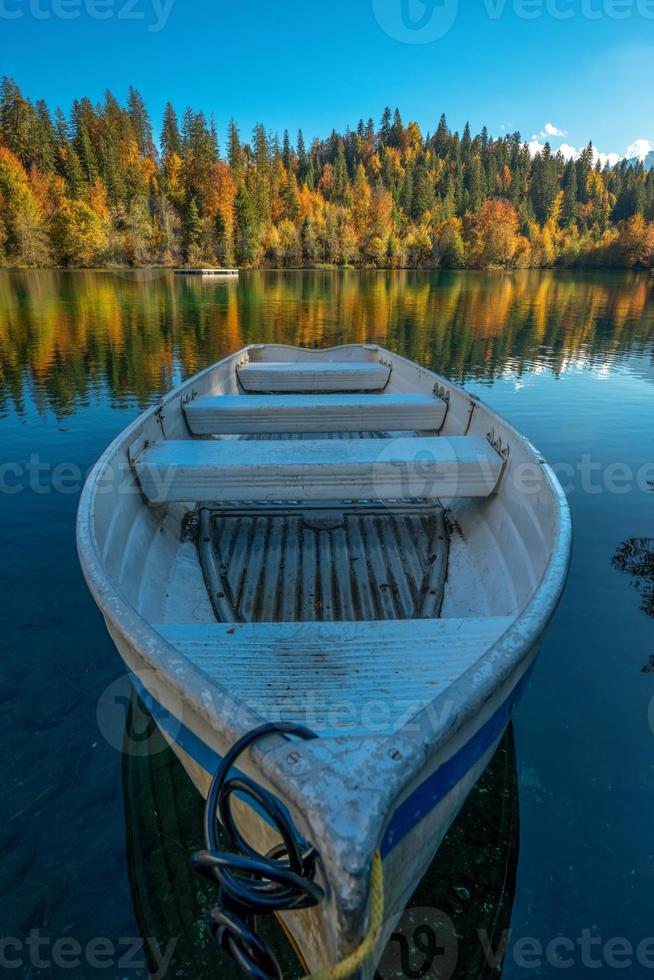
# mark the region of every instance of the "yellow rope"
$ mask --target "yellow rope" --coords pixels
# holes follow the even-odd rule
[[[370,925],[367,935],[359,947],[341,962],[311,975],[305,980],[347,980],[351,977],[373,956],[382,931],[384,912],[384,895],[383,868],[381,854],[376,851],[373,860],[371,887],[370,916]]]

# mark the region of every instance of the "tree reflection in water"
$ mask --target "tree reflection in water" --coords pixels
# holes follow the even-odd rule
[[[40,412],[51,410],[59,417],[72,414],[102,393],[110,395],[115,406],[143,407],[155,400],[173,384],[249,342],[275,342],[318,347],[375,340],[457,381],[480,380],[490,382],[504,373],[549,370],[557,375],[572,366],[617,364],[628,350],[630,355],[650,355],[654,333],[654,278],[630,273],[529,271],[501,273],[311,271],[245,272],[237,282],[221,283],[173,276],[170,272],[46,271],[0,272],[0,413],[14,411],[23,414],[29,396]],[[645,366],[646,377],[654,379],[654,371]]]
[[[654,617],[654,538],[630,538],[622,543],[618,549],[612,561],[615,568],[632,576],[632,584],[641,597],[641,609],[646,615]],[[647,672],[654,672],[654,656],[643,670]]]

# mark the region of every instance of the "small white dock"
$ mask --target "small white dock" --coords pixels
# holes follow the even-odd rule
[[[183,268],[174,270],[176,275],[214,277],[238,277],[239,273],[239,269],[213,268]]]

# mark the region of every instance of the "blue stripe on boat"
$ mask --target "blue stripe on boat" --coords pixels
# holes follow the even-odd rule
[[[409,797],[395,810],[383,838],[381,848],[382,858],[390,853],[418,823],[428,815],[467,773],[495,741],[501,736],[509,721],[511,713],[527,682],[530,671],[526,672],[501,706],[470,740],[411,793]]]
[[[417,787],[395,811],[385,832],[381,847],[382,857],[386,857],[447,795],[463,778],[505,729],[513,709],[527,683],[530,672],[529,669],[499,708],[465,745]],[[158,723],[175,742],[209,774],[215,772],[222,758],[152,696],[134,673],[130,671],[131,680],[139,696]],[[265,812],[254,806],[261,817],[270,823]]]

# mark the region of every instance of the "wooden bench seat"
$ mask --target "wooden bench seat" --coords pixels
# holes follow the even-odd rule
[[[237,369],[237,374],[240,384],[246,392],[298,392],[379,391],[385,387],[390,377],[390,368],[379,363],[369,362],[323,362],[307,362],[291,363],[277,362],[252,362]]]
[[[199,435],[307,432],[328,432],[437,431],[443,425],[447,405],[440,398],[424,394],[321,394],[313,395],[294,395],[202,396],[186,405],[185,410],[188,425],[193,433]]]
[[[474,436],[452,437],[403,437],[384,439],[259,441],[225,439],[205,440],[161,441],[150,446],[135,460],[135,469],[144,494],[153,502],[191,501],[206,502],[231,501],[287,501],[485,497],[493,492],[501,475],[503,460],[485,438]]]

